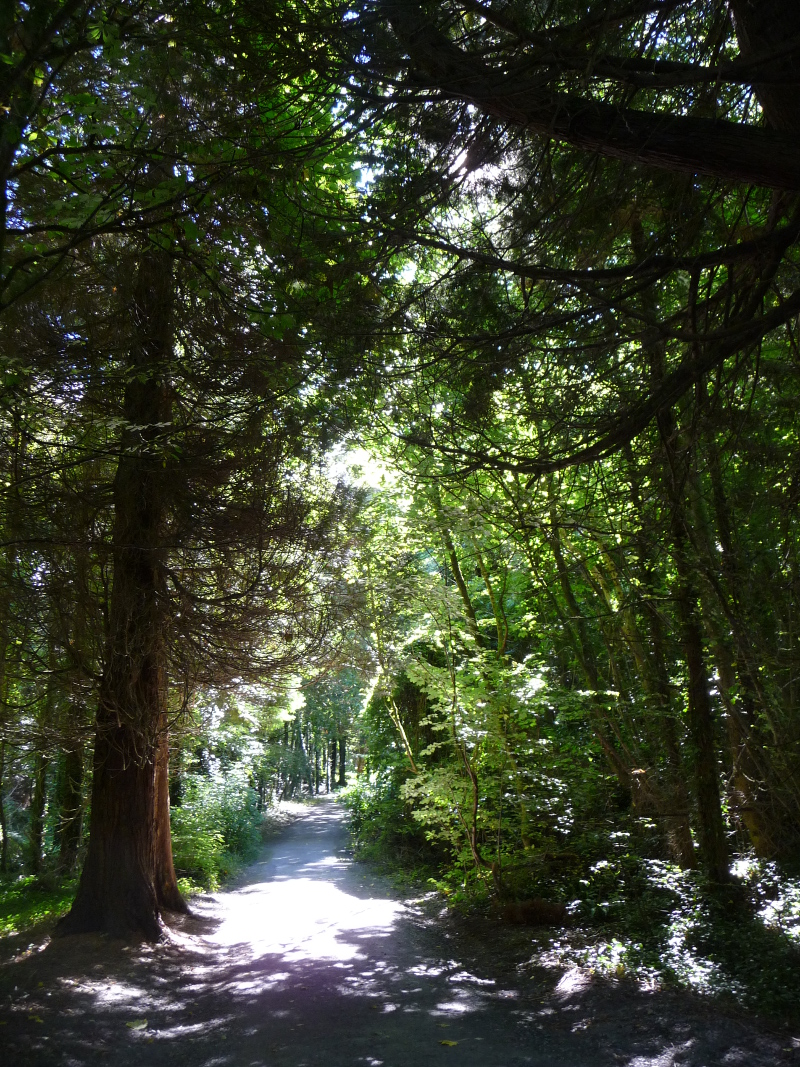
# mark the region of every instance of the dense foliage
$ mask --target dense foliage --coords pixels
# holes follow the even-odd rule
[[[38,2],[12,5],[1,19],[0,466],[0,867],[16,876],[83,869],[72,926],[158,934],[160,909],[183,907],[179,886],[214,885],[254,851],[269,802],[346,786],[358,841],[432,877],[446,894],[524,917],[535,912],[617,930],[589,959],[688,976],[687,954],[664,963],[676,943],[729,959],[734,929],[783,975],[799,928],[794,868],[800,843],[798,440],[798,7],[787,0],[618,4],[612,2],[258,3]],[[717,987],[752,989],[741,960]]]

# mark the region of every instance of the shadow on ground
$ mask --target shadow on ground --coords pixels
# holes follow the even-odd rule
[[[235,890],[194,899],[192,916],[176,921],[164,945],[126,945],[91,935],[36,945],[0,967],[0,1048],[5,1065],[186,1065],[192,1067],[350,1067],[422,1067],[452,1063],[464,1067],[514,1067],[518,1065],[663,1067],[724,1065],[755,1067],[800,1061],[800,1042],[761,1028],[753,1021],[715,1013],[701,1000],[677,993],[640,991],[626,983],[592,980],[580,973],[517,969],[517,961],[531,957],[531,937],[488,920],[468,925],[441,921],[422,906],[397,900],[385,881],[349,858],[344,813],[328,800],[309,810],[273,842]]]

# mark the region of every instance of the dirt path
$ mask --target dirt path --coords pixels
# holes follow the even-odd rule
[[[466,924],[426,917],[424,908],[399,901],[384,881],[348,857],[345,815],[334,803],[321,801],[276,838],[236,890],[194,900],[195,917],[175,928],[170,943],[145,949],[91,937],[64,938],[0,968],[0,1063],[5,1067],[21,1065],[191,1067],[438,1067],[446,1064],[461,1067],[602,1067],[607,1064],[631,1067],[759,1067],[800,1061],[788,1038],[758,1028],[754,1022],[718,1014],[698,999],[676,994],[642,993],[626,983],[584,981],[578,974],[516,968],[531,955],[530,934],[490,922]]]

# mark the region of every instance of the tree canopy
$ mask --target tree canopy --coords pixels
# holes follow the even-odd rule
[[[14,808],[34,868],[48,850],[69,867],[82,855],[81,812],[91,813],[82,881],[65,928],[158,933],[160,910],[183,908],[170,842],[170,794],[183,856],[195,853],[197,796],[228,810],[209,784],[214,767],[231,764],[259,798],[346,783],[346,765],[369,780],[388,833],[427,844],[478,892],[519,899],[538,885],[566,895],[565,853],[597,860],[618,834],[649,828],[638,848],[727,884],[734,854],[784,859],[796,851],[800,829],[798,698],[797,378],[800,14],[788,0],[673,1],[372,3],[92,2],[14,4],[2,27],[0,298],[2,457],[0,616],[0,787],[25,796]],[[5,867],[14,840],[0,794]]]

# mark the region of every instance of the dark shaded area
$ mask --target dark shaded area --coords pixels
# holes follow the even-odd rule
[[[235,891],[195,900],[191,917],[178,920],[167,944],[141,947],[91,935],[61,939],[1,967],[3,1061],[14,1065],[189,1064],[193,1067],[337,1064],[393,1065],[453,1063],[503,1067],[518,1064],[627,1064],[631,1066],[800,1063],[800,1041],[766,1031],[753,1022],[715,1012],[710,1004],[682,994],[640,991],[627,982],[599,982],[582,973],[516,966],[531,957],[531,933],[489,921],[440,917],[434,899],[404,904],[393,897],[386,882],[349,858],[344,815],[332,802],[325,799],[281,835]]]

